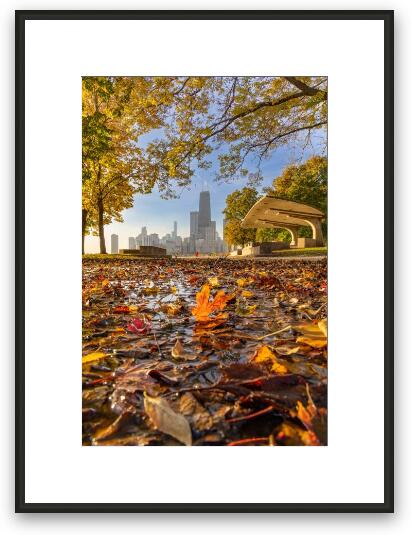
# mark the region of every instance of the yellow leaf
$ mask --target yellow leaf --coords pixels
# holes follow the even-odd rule
[[[248,298],[253,296],[254,294],[254,293],[248,290],[243,290],[241,294],[243,297]]]
[[[288,372],[287,368],[283,365],[277,362],[274,362],[270,370],[277,374],[282,375],[287,374]]]
[[[216,287],[220,286],[220,284],[218,278],[219,277],[210,277],[208,280],[209,284],[210,282],[211,287]]]
[[[252,358],[253,361],[258,362],[271,362],[272,366],[271,371],[275,372],[275,373],[283,375],[288,373],[287,368],[283,364],[279,363],[276,356],[272,350],[267,346],[261,346],[256,352]]]
[[[173,286],[170,288],[172,293],[175,294],[177,293],[177,287],[175,286]]]
[[[324,337],[324,333],[317,323],[309,322],[304,322],[306,323],[296,324],[298,325],[293,325],[293,329],[294,329],[299,332],[306,336],[313,337],[318,337],[322,338]]]
[[[102,281],[102,286],[103,288],[109,285],[109,280],[105,279]]]
[[[302,336],[297,338],[297,342],[306,344],[314,348],[323,348],[327,346],[327,338],[323,337],[324,338],[313,338],[306,336]]]
[[[144,294],[148,295],[152,295],[157,293],[159,292],[159,288],[157,286],[153,286],[151,287],[147,287],[143,289]]]
[[[108,355],[107,353],[99,352],[93,352],[95,353],[91,353],[82,357],[82,363],[84,364],[90,362],[91,362],[104,358],[108,357]]]
[[[319,328],[323,333],[326,338],[327,336],[327,321],[325,319],[318,321],[318,326]]]
[[[238,278],[236,282],[239,287],[243,287],[247,285],[247,279],[243,278]]]

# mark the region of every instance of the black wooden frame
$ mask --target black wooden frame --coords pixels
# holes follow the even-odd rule
[[[155,513],[192,512],[260,513],[269,512],[287,513],[348,512],[393,512],[394,506],[394,293],[394,107],[394,15],[393,11],[193,11],[68,11],[16,11],[15,44],[16,109],[15,114],[15,193],[16,199],[15,216],[16,286],[15,290],[16,310],[15,365],[15,512],[125,512]],[[135,19],[152,20],[230,20],[384,20],[384,227],[384,318],[385,322],[384,361],[384,503],[264,503],[260,504],[230,503],[189,503],[185,504],[145,503],[25,503],[25,300],[25,95],[25,20],[59,20],[131,20]]]

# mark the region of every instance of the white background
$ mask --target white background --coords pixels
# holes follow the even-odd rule
[[[384,514],[375,519],[369,515],[345,515],[342,519],[338,517],[338,526],[333,528],[334,531],[344,531],[348,528],[352,530],[354,527],[353,523],[359,522],[358,528],[363,532],[368,527],[374,531],[397,528],[398,532],[402,532],[405,527],[406,518],[404,514],[405,497],[404,496],[405,471],[409,468],[409,463],[403,454],[405,450],[399,447],[400,455],[396,458],[401,469],[397,483],[402,491],[397,496],[397,508],[400,512],[395,519]],[[278,527],[284,529],[287,523],[287,529],[291,530],[293,524],[296,530],[315,531],[329,531],[330,515],[322,515],[320,519],[318,515],[301,515],[297,518],[290,519],[288,515],[278,515],[275,517],[267,515],[254,515],[247,518],[241,517],[241,525],[235,527],[236,531],[255,529],[261,527],[269,525]],[[100,524],[94,515],[81,515],[77,519],[72,516],[69,520],[65,520],[67,526],[64,530],[79,529],[84,522],[84,528],[89,532],[94,528],[104,533],[104,529],[111,529],[121,523],[122,529],[129,527],[134,530],[136,526],[141,526],[144,522],[148,528],[148,516],[138,518],[129,516],[104,517],[104,524]],[[11,519],[10,512],[4,519],[7,523],[8,530],[12,527],[18,530],[32,528],[36,531],[44,532],[49,530],[54,531],[56,527],[57,520],[62,520],[61,515],[56,519],[52,514],[45,518],[38,514],[35,518],[31,515],[26,515],[25,519],[20,518],[17,522],[10,523]],[[200,532],[204,529],[210,530],[210,524],[205,523],[204,519],[200,520],[197,515],[192,521],[197,523],[190,524],[190,515],[180,519],[178,525],[175,516],[173,521],[163,515],[162,529],[185,531],[189,529],[193,529],[192,526],[196,526],[196,530]],[[407,114],[409,115],[409,105],[403,100],[398,123],[402,136],[398,136],[400,148],[405,146],[407,135]],[[233,515],[216,515],[213,519],[213,530],[219,524],[223,530],[227,530],[229,526],[234,527]],[[4,162],[10,156],[12,149],[9,137],[12,133],[12,129],[6,129],[3,123],[4,137],[1,147],[5,152]],[[402,12],[402,20],[399,16],[401,12],[397,15],[397,34],[405,46],[404,35],[405,33],[404,28],[405,14]],[[12,88],[3,84],[2,89],[5,93],[6,101],[5,113],[2,116],[11,118],[10,108],[12,103],[12,98],[7,92]],[[2,405],[6,410],[9,419],[12,414],[10,400],[7,393],[9,388],[3,389],[2,393],[4,397]],[[6,38],[11,39],[8,33],[12,25],[12,16],[9,12],[6,16],[6,21],[3,27],[2,35]],[[404,304],[407,296],[406,291],[409,290],[409,284],[407,280],[403,279],[403,284],[399,298],[399,307]],[[5,64],[6,68],[6,73],[10,74],[11,68],[10,60],[11,56],[11,47],[8,40],[5,44],[6,58]],[[400,378],[397,384],[397,389],[405,386],[408,374],[405,365],[409,366],[408,361],[403,361],[404,368]],[[8,478],[3,478],[3,485],[6,497],[5,499],[9,504],[8,509],[11,510],[11,486],[5,484]],[[397,63],[397,71],[399,70],[402,78],[404,75],[406,54],[403,49],[400,56],[404,61]],[[402,172],[405,172],[405,153],[401,160],[401,153],[399,158],[401,165],[399,173],[397,167],[397,184],[401,182]],[[397,326],[405,325],[407,308],[403,307],[402,314],[397,314]],[[406,189],[401,196],[398,205],[399,214],[406,207],[407,199],[405,193]],[[12,5],[11,8],[18,7],[44,7],[59,7],[64,8],[69,6],[63,5],[59,6],[45,5],[30,5],[30,3],[26,3],[20,6]],[[6,189],[2,198],[6,200],[6,206],[12,199],[10,191],[5,180]],[[7,218],[9,212],[5,209],[4,213],[5,219],[2,228],[5,230],[10,228],[10,222]],[[9,308],[6,312],[2,326],[6,327],[7,333],[8,322],[11,321]],[[364,2],[361,7],[381,8],[394,7],[392,3],[388,6],[386,4],[382,5],[373,4],[368,7]],[[399,415],[405,415],[405,400],[403,400],[403,407],[397,402],[397,407]],[[398,266],[397,262],[397,271],[401,274],[405,274],[408,270],[406,264]],[[5,385],[9,386],[12,380],[12,375],[10,371],[10,375],[4,372]],[[87,5],[87,7],[115,7],[111,5],[99,2],[98,6],[91,3]],[[297,7],[330,7],[329,3],[325,6],[320,4],[305,6],[301,2]],[[399,237],[400,242],[405,243],[405,237],[406,227],[401,233],[401,227]],[[399,428],[399,434],[404,438],[404,431],[409,433],[408,428],[406,426]],[[6,168],[5,175],[8,176],[12,173],[12,167]],[[405,95],[405,87],[398,92],[400,97]],[[366,411],[369,406],[365,400],[362,401]],[[405,331],[401,342],[406,342]],[[358,5],[352,6],[344,5],[345,8],[354,7],[358,8]],[[175,5],[172,7],[184,7],[183,4]],[[6,349],[5,356],[11,351]],[[59,459],[64,463],[68,460],[65,459]],[[240,7],[240,3],[236,2],[236,7]],[[12,460],[11,452],[8,461]],[[337,8],[342,6],[335,5],[333,7]],[[335,514],[332,518],[337,521]],[[330,159],[332,149],[330,145]],[[63,527],[58,528],[63,532]],[[207,7],[213,7],[210,3]],[[374,334],[378,334],[377,328]],[[180,447],[180,450],[188,451]],[[397,114],[399,105],[397,103]],[[265,5],[259,4],[262,8]],[[401,72],[401,65],[404,69]],[[164,3],[159,7],[164,7]],[[285,7],[290,7],[288,3]],[[71,5],[73,8],[78,6]],[[331,114],[329,119],[332,120]],[[401,358],[400,352],[398,357]],[[124,4],[124,7],[129,7]],[[5,361],[9,364],[6,358]],[[117,8],[121,6],[116,5]]]
[[[108,21],[26,21],[26,484],[27,503],[67,502],[320,502],[383,502],[383,304],[381,298],[383,283],[383,148],[384,26],[382,21]],[[81,267],[79,245],[81,214],[81,75],[91,74],[159,74],[256,75],[306,73],[329,76],[329,440],[328,448],[180,448],[83,448],[80,444],[80,399]],[[367,228],[372,220],[372,232],[366,235],[366,247],[373,251],[374,259],[371,272],[363,241],[349,236],[359,236],[359,224]],[[59,246],[48,263],[39,262],[39,248],[42,241],[49,247]],[[358,90],[372,82],[374,91],[364,99],[358,99]],[[350,242],[350,254],[340,247],[346,241]],[[221,37],[208,41],[210,32]],[[81,483],[87,473],[87,486]],[[307,41],[307,34],[318,37]],[[246,484],[254,483],[251,493]]]

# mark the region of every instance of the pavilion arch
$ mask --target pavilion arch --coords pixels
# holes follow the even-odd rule
[[[277,198],[267,195],[255,203],[243,220],[241,224],[242,228],[282,228],[288,230],[292,237],[291,246],[298,247],[298,229],[302,226],[312,228],[312,240],[316,246],[323,246],[324,244],[321,222],[325,215],[319,210],[313,207],[304,204]]]

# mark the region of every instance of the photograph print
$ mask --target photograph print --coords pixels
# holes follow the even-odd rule
[[[326,76],[83,76],[82,83],[82,446],[327,446],[327,108],[328,86]]]

